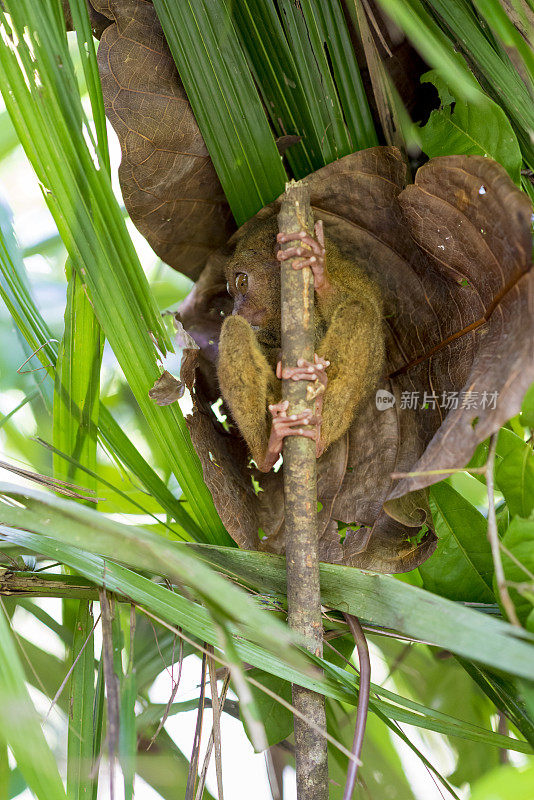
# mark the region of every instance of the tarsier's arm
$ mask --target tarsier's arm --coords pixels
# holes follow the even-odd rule
[[[279,381],[261,350],[251,325],[242,316],[236,315],[227,318],[223,324],[219,344],[218,378],[222,394],[242,435],[246,441],[254,460],[261,471],[269,471],[276,462],[281,452],[284,437],[288,435],[298,435],[313,436],[313,429],[303,430],[301,426],[309,424],[313,419],[311,411],[298,415],[286,416],[287,402],[276,402],[280,395]]]

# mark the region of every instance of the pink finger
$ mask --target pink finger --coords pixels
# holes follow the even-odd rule
[[[323,221],[319,220],[315,225],[314,230],[316,238],[320,245],[324,248],[325,241],[324,240],[324,230]]]
[[[290,436],[299,435],[305,438],[316,439],[316,430],[296,429],[298,430],[292,430],[288,431],[286,435]]]
[[[312,248],[312,251],[318,255],[323,255],[324,249],[314,238],[307,234],[301,235],[300,234],[299,238],[302,243],[307,245]]]
[[[319,265],[315,257],[307,259],[300,259],[294,262],[292,266],[296,269],[300,269],[304,267],[310,267],[313,271],[313,268],[319,266]]]
[[[283,372],[282,374],[283,378],[287,379],[302,380],[300,379],[311,380],[316,380],[316,376],[310,373],[306,370],[290,370],[292,371]]]

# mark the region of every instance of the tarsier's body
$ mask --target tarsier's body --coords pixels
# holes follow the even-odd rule
[[[228,288],[234,299],[233,315],[225,320],[220,337],[218,371],[221,393],[259,469],[267,472],[278,459],[286,435],[302,435],[316,440],[318,456],[347,431],[361,403],[375,389],[383,367],[384,342],[381,300],[378,288],[360,268],[346,259],[330,240],[323,241],[321,223],[316,227],[317,241],[303,233],[289,236],[277,235],[276,217],[255,224],[241,240],[227,269]],[[297,256],[294,267],[310,266],[313,270],[315,290],[315,363],[299,361],[297,366],[282,370],[280,362],[281,333],[280,260]],[[281,378],[315,381],[315,399],[307,411],[297,416],[286,416],[287,403],[281,402]],[[280,242],[301,239],[302,246],[275,253],[276,239]]]

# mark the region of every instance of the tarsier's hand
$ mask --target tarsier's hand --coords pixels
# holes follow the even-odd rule
[[[316,384],[307,387],[307,400],[313,400],[324,393],[328,380],[326,370],[330,362],[315,354],[313,363],[303,359],[299,359],[296,367],[290,367],[282,368],[281,360],[277,363],[276,372],[276,376],[280,379],[287,379],[312,381]]]
[[[315,291],[324,292],[330,285],[326,268],[324,234],[322,221],[317,221],[314,230],[316,239],[311,236],[305,231],[297,233],[278,233],[277,240],[280,244],[299,239],[303,246],[294,246],[287,249],[278,251],[277,257],[279,261],[302,256],[293,262],[293,269],[301,269],[305,267],[310,267],[313,274]]]

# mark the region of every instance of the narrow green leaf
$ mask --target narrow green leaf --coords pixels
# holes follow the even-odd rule
[[[10,780],[10,771],[7,746],[4,742],[0,742],[0,800],[10,800],[9,786]]]
[[[504,49],[496,46],[487,35],[472,5],[461,0],[427,0],[456,45],[460,47],[474,67],[477,74],[481,76],[490,94],[506,112],[517,128],[524,158],[529,166],[534,167],[534,148],[530,134],[534,128],[534,105],[532,101],[532,82],[528,88]]]
[[[314,13],[311,0],[295,3],[290,0],[280,0],[278,7],[287,40],[295,61],[305,97],[305,101],[309,106],[324,161],[328,163],[352,151],[349,133],[345,123],[339,99],[323,45],[323,39],[318,18]]]
[[[70,680],[70,707],[67,752],[67,800],[88,800],[99,780],[94,773],[93,754],[93,716],[94,694],[94,643],[92,631],[94,622],[90,602],[80,602],[74,633],[74,641],[72,649],[72,661],[75,665]]]
[[[25,0],[15,2],[7,3],[11,24],[2,10],[0,20],[16,41],[16,53],[12,47],[0,47],[0,79],[5,101],[27,154],[46,192],[45,198],[72,259],[87,288],[97,316],[161,450],[176,475],[207,538],[211,541],[230,543],[230,538],[222,526],[202,477],[200,462],[192,447],[183,417],[177,406],[157,408],[148,397],[148,391],[160,374],[154,342],[164,352],[169,341],[105,171],[97,169],[84,135],[88,126],[80,126],[83,114],[63,31],[55,23],[50,0],[38,4]]]
[[[56,368],[54,400],[54,444],[56,448],[72,457],[73,461],[67,462],[58,456],[54,455],[54,476],[92,490],[96,490],[96,481],[84,470],[76,468],[76,462],[94,473],[96,466],[97,428],[98,420],[100,369],[103,345],[100,329],[78,274],[71,270],[69,275],[65,316],[65,332],[60,346]]]
[[[528,38],[534,33],[531,26],[525,38],[514,24],[504,7],[496,0],[474,0],[475,5],[489,24],[505,45],[516,50],[523,62],[525,71],[531,82],[531,89],[533,89],[534,71],[534,52],[532,48],[532,40]]]
[[[30,294],[29,286],[21,255],[13,231],[11,210],[4,204],[0,202],[0,297],[5,304],[17,328],[27,343],[26,353],[28,357],[35,352],[37,358],[48,376],[52,376],[56,359],[57,349],[50,330],[38,310]],[[48,385],[42,392],[48,407],[52,407],[52,396]]]
[[[9,799],[18,797],[28,786],[19,769],[15,768],[9,772],[9,778],[7,786],[8,795]]]
[[[321,38],[322,50],[326,51],[330,60],[336,90],[351,142],[352,152],[377,145],[378,140],[358,64],[345,19],[343,4],[337,0],[310,0],[310,11],[318,22]],[[306,15],[307,4],[302,4]]]
[[[121,690],[119,756],[125,784],[125,800],[132,800],[133,794],[137,746],[135,706],[137,695],[137,689],[135,671],[129,671],[123,678]]]
[[[487,536],[487,522],[484,516],[460,494],[443,481],[431,488],[431,505],[436,532],[439,540],[435,553],[419,568],[425,589],[450,599],[474,602],[495,602],[492,588],[493,566],[491,550]]]
[[[316,107],[319,101],[318,95],[307,96],[300,75],[299,70],[275,6],[270,0],[246,0],[246,2],[232,3],[230,7],[232,16],[252,72],[261,91],[265,107],[269,113],[274,129],[279,136],[291,134],[300,135],[303,139],[288,150],[286,157],[296,176],[300,178],[326,164],[322,152],[323,145],[317,125],[319,117]]]
[[[99,433],[102,439],[111,451],[141,482],[146,491],[159,502],[161,506],[195,541],[204,542],[209,538],[205,532],[187,512],[180,501],[174,496],[167,486],[134,446],[128,436],[116,421],[105,405],[101,403],[99,413]]]
[[[29,393],[25,398],[6,414],[0,418],[0,429],[20,410],[28,403],[32,402],[36,399],[42,395],[39,389],[35,389]]]
[[[286,176],[258,94],[237,37],[227,5],[223,0],[199,0],[195,3],[178,0],[154,0],[154,5],[199,126],[236,221],[239,226],[283,191]]]
[[[386,575],[366,573],[354,568],[322,563],[320,567],[323,605],[354,614],[369,622],[433,644],[441,648],[518,676],[531,677],[534,666],[534,637],[504,622]],[[269,592],[285,593],[285,567],[283,558],[269,554],[199,545],[184,545],[194,549],[206,559],[234,578],[238,578],[262,593]]]
[[[0,672],[2,676],[0,683],[0,738],[9,745],[18,766],[32,792],[41,800],[65,800],[66,796],[54,757],[47,743],[41,728],[41,722],[30,699],[25,683],[25,675],[14,644],[8,620],[2,607],[0,611]]]
[[[260,753],[268,747],[268,741],[265,730],[264,718],[261,713],[260,707],[250,685],[246,679],[240,657],[234,645],[234,641],[228,630],[217,626],[221,634],[221,638],[224,644],[224,651],[229,667],[233,687],[239,699],[240,714],[243,720],[247,734],[255,751]]]
[[[439,71],[442,77],[450,82],[459,96],[463,96],[467,100],[476,101],[478,96],[478,90],[476,81],[462,58],[459,60],[451,42],[428,13],[419,0],[380,0],[380,4],[386,14],[390,16],[403,31],[423,57],[425,61]]]
[[[92,110],[93,121],[95,125],[98,156],[101,165],[109,174],[110,166],[105,111],[93,35],[92,33],[87,4],[84,0],[68,0],[73,23],[76,34],[79,56],[81,61]]]
[[[478,665],[464,659],[458,658],[460,664],[468,674],[478,685],[496,707],[503,711],[534,749],[534,714],[529,714],[529,709],[520,691],[521,682],[510,680]]]
[[[93,757],[93,762],[96,763],[102,756],[102,749],[106,734],[105,725],[105,684],[103,672],[103,659],[101,658],[98,663],[97,680],[95,691],[95,696],[93,710],[93,739],[92,743]],[[92,800],[97,800],[98,792],[98,785],[96,781],[93,786]]]
[[[298,663],[303,663],[303,657],[289,644],[295,639],[289,629],[255,604],[249,597],[211,569],[195,553],[184,550],[177,551],[172,542],[140,528],[120,524],[87,507],[29,489],[2,484],[0,490],[5,495],[14,497],[23,507],[10,505],[0,499],[1,517],[5,523],[48,535],[105,557],[114,559],[164,575],[193,589],[213,613],[221,615],[221,620],[238,620],[247,627],[247,635],[278,652],[283,652]]]
[[[377,144],[377,138],[355,55],[339,0],[329,0],[325,3],[308,2],[292,9],[286,4],[281,18],[271,0],[247,0],[231,6],[231,13],[274,128],[279,135],[298,134],[303,140],[290,148],[286,157],[296,176],[300,178],[342,155]],[[339,122],[345,119],[346,133],[339,132]],[[305,54],[305,58],[298,57],[297,50]],[[336,120],[333,126],[327,116]],[[331,61],[325,57],[326,50]]]
[[[58,356],[57,344],[31,296],[23,262],[13,234],[10,211],[4,206],[0,206],[0,295],[6,304],[20,333],[28,343],[32,351],[38,350],[36,355],[47,368],[47,378],[53,375]],[[124,431],[117,423],[107,408],[101,402],[99,412],[99,434],[102,441],[110,450],[141,482],[149,494],[159,502],[164,510],[182,526],[196,541],[206,541],[205,533],[190,516],[157,474],[141,455]],[[46,398],[48,382],[40,385],[39,390]],[[71,404],[71,412],[76,411]]]
[[[204,609],[170,590],[111,562],[88,554],[48,538],[5,528],[1,531],[12,541],[62,561],[110,590],[125,594],[163,619],[192,633],[202,641],[220,647],[220,633]],[[357,696],[357,680],[346,672],[321,659],[312,659],[325,670],[325,678],[296,666],[290,666],[290,654],[279,649],[271,654],[265,648],[237,635],[233,644],[240,659],[293,683],[297,683],[332,698],[355,705]],[[524,752],[531,751],[528,744],[487,731],[429,708],[373,684],[372,691],[389,699],[376,698],[373,702],[373,709],[382,716],[442,733]],[[250,636],[248,624],[243,630],[240,619],[236,632],[245,631],[246,638]],[[234,603],[236,612],[242,612],[242,604]]]
[[[0,113],[0,160],[3,161],[19,144],[19,140],[8,113],[5,110]]]

